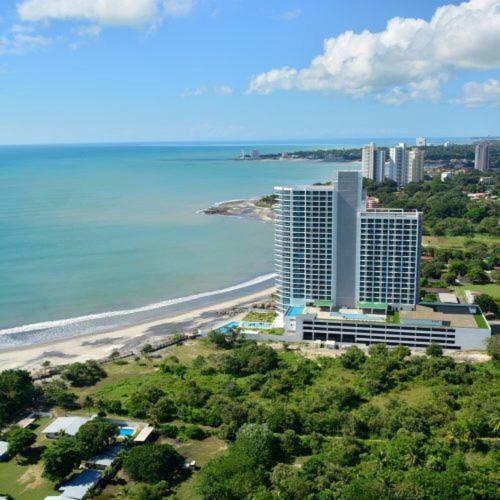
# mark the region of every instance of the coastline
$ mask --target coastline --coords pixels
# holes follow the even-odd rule
[[[44,342],[22,347],[16,347],[0,350],[0,365],[4,369],[25,369],[32,370],[40,368],[42,362],[48,360],[52,366],[107,357],[115,350],[123,350],[132,351],[136,349],[147,341],[158,341],[177,331],[191,331],[201,328],[212,328],[227,321],[238,313],[235,308],[247,306],[257,302],[267,301],[275,289],[268,286],[257,290],[247,290],[247,293],[234,297],[223,297],[211,304],[203,304],[186,311],[179,310],[170,312],[161,318],[134,325],[111,329],[107,331],[76,336],[69,338]]]
[[[259,199],[255,198],[251,199],[241,199],[229,200],[215,203],[209,207],[200,211],[200,213],[207,215],[216,215],[238,217],[256,219],[262,222],[268,223],[274,220],[273,208],[257,205]]]

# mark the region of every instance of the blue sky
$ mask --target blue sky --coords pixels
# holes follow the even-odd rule
[[[3,0],[0,7],[0,144],[69,142],[324,139],[362,137],[463,136],[500,135],[500,0],[473,0],[464,3],[429,0],[306,0]]]

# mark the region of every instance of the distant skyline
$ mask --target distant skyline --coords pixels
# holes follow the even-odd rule
[[[4,0],[0,8],[0,144],[214,141],[218,142],[309,141],[355,138],[500,136],[500,0],[441,1],[361,0],[252,0]]]

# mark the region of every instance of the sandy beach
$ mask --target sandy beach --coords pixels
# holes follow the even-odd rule
[[[228,299],[221,298],[221,301],[210,305],[195,307],[190,311],[177,314],[173,313],[164,318],[106,332],[80,336],[62,340],[2,351],[0,353],[0,369],[7,369],[21,368],[31,370],[40,369],[43,361],[49,360],[52,365],[57,365],[84,361],[90,359],[99,359],[107,356],[114,350],[131,351],[136,350],[147,341],[152,342],[159,341],[174,332],[188,332],[200,328],[207,329],[226,322],[230,318],[238,314],[237,308],[268,300],[275,287],[270,287],[263,290],[254,291],[236,298]]]

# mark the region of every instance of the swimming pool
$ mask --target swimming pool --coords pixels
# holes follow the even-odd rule
[[[135,429],[134,428],[126,427],[120,427],[119,430],[119,435],[123,437],[130,436],[131,436],[135,433]]]
[[[219,332],[224,333],[229,333],[232,329],[239,328],[247,328],[263,330],[268,330],[272,327],[270,323],[262,322],[254,322],[242,321],[240,322],[236,321],[228,323],[219,328]]]
[[[290,317],[295,317],[298,315],[302,314],[304,308],[302,307],[293,307],[287,311],[287,316]]]

